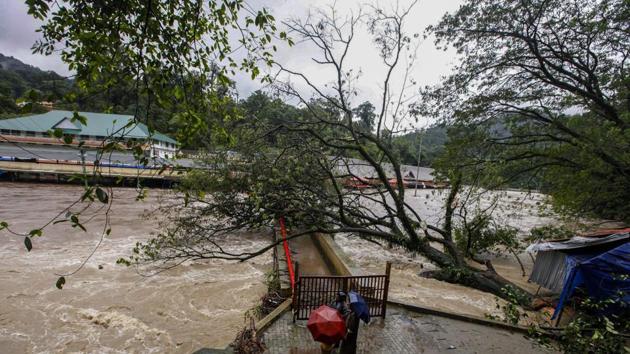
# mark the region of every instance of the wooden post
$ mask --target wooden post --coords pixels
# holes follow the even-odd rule
[[[298,261],[295,261],[294,264],[294,270],[295,284],[295,288],[297,288],[297,286],[299,279],[300,274],[299,271],[299,265]],[[297,289],[293,289],[294,293],[296,290]]]
[[[385,318],[386,316],[386,311],[388,296],[388,292],[390,280],[391,268],[391,262],[387,262],[386,265],[385,278],[385,282],[383,298],[382,313],[382,317]]]
[[[299,298],[298,294],[300,282],[299,277],[299,264],[296,260],[294,263],[294,273],[295,279],[294,286],[292,289],[292,303],[291,305],[293,309],[293,323],[296,323],[295,322],[300,310],[299,307]]]

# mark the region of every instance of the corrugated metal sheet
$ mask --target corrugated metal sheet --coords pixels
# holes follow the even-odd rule
[[[558,251],[542,251],[538,253],[529,280],[546,288],[559,293],[562,290],[566,273],[566,254]]]
[[[378,177],[376,170],[366,161],[358,159],[337,157],[333,157],[337,165],[337,170],[340,175],[347,175],[349,172],[353,175],[362,178],[374,178]],[[434,180],[433,169],[424,167],[420,167],[418,175],[415,179],[430,181]],[[418,167],[409,165],[401,165],[400,167],[403,177],[408,175],[411,171],[415,177]],[[388,178],[396,178],[396,177],[392,164],[384,163],[381,165]]]
[[[630,239],[630,233],[621,233],[600,237],[585,237],[577,236],[565,241],[555,242],[552,241],[548,242],[535,243],[527,247],[527,252],[545,251],[554,250],[574,250],[584,248],[592,247],[609,243]]]
[[[564,285],[568,267],[567,262],[567,253],[571,254],[573,258],[578,254],[591,252],[598,249],[614,247],[614,245],[626,242],[630,239],[630,233],[621,233],[600,237],[574,237],[569,240],[558,242],[544,242],[531,245],[527,248],[527,252],[538,252],[534,264],[529,280],[544,287],[557,292],[561,292]]]
[[[624,228],[618,229],[620,228],[614,229],[602,229],[594,231],[591,231],[583,234],[579,234],[578,236],[589,237],[598,237],[610,235],[615,234],[626,233],[630,233],[630,228]]]
[[[120,136],[143,139],[149,137],[149,128],[144,124],[138,122],[124,129],[122,128],[135,118],[130,115],[110,114],[86,112],[77,112],[81,115],[87,117],[87,125],[82,125],[78,122],[73,123],[81,130],[75,134],[102,137],[106,137],[116,133]],[[46,113],[16,118],[0,120],[0,129],[37,132],[44,133],[52,129],[57,124],[61,122],[66,118],[72,118],[73,112],[67,111],[54,110]],[[155,132],[153,135],[153,139],[160,141],[176,144],[176,141],[161,133]]]

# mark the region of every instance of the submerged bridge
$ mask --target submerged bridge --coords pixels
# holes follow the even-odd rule
[[[7,180],[28,180],[65,182],[73,180],[77,175],[85,175],[93,179],[97,178],[103,183],[125,184],[131,180],[141,180],[145,183],[155,186],[168,187],[180,179],[187,169],[193,166],[192,160],[178,160],[174,161],[161,159],[155,160],[152,165],[139,165],[132,153],[118,152],[107,153],[99,156],[95,150],[81,150],[76,147],[69,146],[21,145],[9,143],[0,143],[0,178]]]

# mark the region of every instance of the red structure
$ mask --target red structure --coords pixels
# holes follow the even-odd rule
[[[292,290],[296,289],[295,288],[295,275],[294,271],[293,264],[286,234],[286,228],[284,218],[280,216],[279,221],[281,230],[281,234],[283,239],[283,246],[286,258]]]

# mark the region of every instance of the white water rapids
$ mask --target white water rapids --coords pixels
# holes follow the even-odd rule
[[[486,314],[500,315],[501,311],[496,306],[497,299],[494,295],[462,286],[426,278],[419,276],[422,271],[437,269],[428,260],[420,255],[415,255],[401,249],[382,247],[351,235],[338,235],[334,239],[358,266],[369,273],[383,274],[386,261],[392,262],[392,275],[390,287],[390,298],[414,304],[482,317]],[[558,218],[550,209],[545,195],[537,193],[529,193],[517,191],[493,191],[485,193],[478,201],[477,206],[481,209],[487,208],[496,199],[497,203],[493,216],[499,225],[509,225],[519,230],[520,237],[526,236],[533,227],[557,223]],[[406,189],[405,194],[405,201],[429,224],[441,226],[444,214],[444,202],[450,190],[418,190],[416,197],[413,189]],[[527,276],[523,277],[519,265],[512,256],[493,257],[492,262],[496,269],[501,275],[533,293],[537,291],[537,285],[526,282],[533,265],[530,256],[521,253],[520,258],[526,267]],[[383,207],[375,204],[372,210],[378,210]],[[465,190],[459,197],[465,196]]]
[[[272,267],[269,254],[245,263],[214,261],[189,263],[152,277],[139,276],[134,269],[114,264],[119,257],[129,255],[134,244],[147,238],[158,228],[155,213],[146,213],[156,207],[156,195],[171,192],[162,190],[151,190],[146,201],[136,202],[134,189],[115,189],[114,207],[111,214],[112,233],[80,272],[68,278],[63,290],[55,289],[56,273],[72,272],[99,241],[102,219],[95,218],[84,232],[65,223],[47,227],[42,237],[33,239],[33,250],[27,253],[22,239],[0,230],[0,353],[47,353],[70,352],[126,353],[189,353],[203,347],[225,347],[244,324],[243,314],[255,304],[264,291],[264,272]],[[81,195],[82,188],[77,186],[32,184],[0,183],[0,220],[8,221],[13,230],[26,232],[39,226]],[[234,241],[243,247],[252,247],[269,241],[249,234]]]

